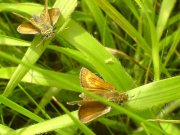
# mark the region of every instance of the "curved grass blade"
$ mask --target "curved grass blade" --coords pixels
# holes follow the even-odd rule
[[[80,26],[75,22],[71,20],[68,25],[68,29],[64,30],[57,34],[60,36],[61,36],[70,43],[78,49],[79,49],[82,54],[85,55],[87,60],[88,60],[89,64],[93,65],[98,72],[102,75],[104,79],[112,84],[118,89],[124,91],[125,91],[131,88],[132,86],[132,81],[131,77],[127,74],[125,70],[121,65],[117,59],[109,52],[96,40],[86,31]],[[109,62],[105,62],[110,59],[112,60]],[[93,53],[96,52],[98,53]]]

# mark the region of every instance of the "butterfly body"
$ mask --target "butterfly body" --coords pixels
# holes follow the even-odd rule
[[[54,36],[54,32],[53,25],[50,24],[45,22],[43,18],[38,16],[34,15],[32,19],[30,20],[31,24],[32,24],[37,28],[38,32],[39,33],[40,33],[45,36],[47,37],[51,37]]]
[[[87,69],[86,68],[82,68],[80,74],[81,86],[91,92],[97,95],[107,99],[109,101],[114,102],[119,104],[128,99],[128,95],[124,94],[126,93],[121,93],[116,90],[110,83],[106,82],[105,81],[94,74]],[[80,107],[78,113],[79,119],[84,123],[90,122],[91,121],[111,111],[111,107],[106,105],[105,105],[97,100],[90,97],[83,93],[78,96],[83,99],[82,100],[73,102],[70,104],[75,104],[77,103]]]
[[[105,89],[103,92],[102,90],[99,92],[91,92],[97,95],[107,99],[107,100],[112,102],[117,103],[119,104],[128,99],[127,95],[123,93],[121,93],[117,91],[108,91],[108,93]],[[98,101],[88,96],[83,93],[79,95],[79,98],[80,96],[83,100],[84,101]]]

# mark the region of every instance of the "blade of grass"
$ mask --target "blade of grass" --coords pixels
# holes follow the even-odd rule
[[[103,11],[115,22],[127,33],[128,33],[131,38],[134,39],[135,42],[150,56],[151,52],[150,50],[151,50],[147,43],[146,42],[136,29],[127,21],[129,20],[127,20],[113,7],[105,0],[94,0],[94,2],[96,2],[100,8],[102,8]]]
[[[2,135],[6,135],[10,132],[14,132],[15,130],[12,129],[7,126],[0,124],[0,134]]]
[[[165,63],[164,61],[163,65],[165,68],[167,64],[170,59],[175,51],[177,46],[178,46],[178,45],[180,41],[179,34],[180,36],[180,24],[177,32],[174,36],[174,39],[169,50],[167,56],[166,54]]]
[[[165,28],[168,21],[168,19],[173,8],[174,8],[176,1],[177,0],[170,0],[172,1],[167,0],[163,0],[161,4],[161,7],[157,23],[156,32],[157,30],[157,40],[159,41]]]
[[[57,129],[61,129],[72,126],[73,124],[74,126],[74,123],[70,117],[66,114],[52,119],[51,120],[47,120],[43,122],[37,123],[39,124],[34,124],[24,128],[19,129],[15,131],[17,134],[26,135],[31,135],[43,133],[50,131],[56,130]],[[70,114],[77,118],[77,111],[75,111]]]
[[[30,46],[30,42],[27,42],[23,40],[19,39],[4,35],[0,35],[0,45],[15,46]]]
[[[70,75],[71,76],[61,73],[59,73],[51,71],[47,71],[36,67],[31,65],[26,65],[28,64],[23,63],[19,60],[17,58],[11,57],[12,56],[6,54],[2,52],[0,52],[0,56],[4,58],[8,59],[14,62],[15,60],[18,64],[18,62],[23,65],[29,68],[35,69],[37,71],[44,74],[40,74],[38,73],[33,71],[31,72],[30,73],[25,80],[27,80],[27,82],[29,82],[33,81],[34,83],[38,83],[42,85],[52,86],[56,86],[60,88],[63,88],[71,90],[77,90],[81,89],[79,85],[78,77],[76,76],[77,77]],[[12,73],[12,69],[10,68],[11,69],[6,68],[8,69],[2,69],[2,75],[6,76],[4,77],[10,76],[10,73]],[[36,76],[36,74],[38,79],[37,79],[32,76]],[[7,73],[5,72],[6,70],[7,72]],[[73,81],[75,83],[72,83]],[[71,80],[72,82],[70,82]],[[39,80],[41,81],[38,81]]]
[[[109,28],[107,24],[107,21],[102,12],[96,4],[91,0],[85,0],[86,5],[87,5],[91,12],[98,27],[99,33],[100,31],[101,38],[103,45],[105,45],[107,47],[115,48],[115,44],[111,34],[109,30]]]
[[[180,80],[180,76],[175,76],[177,77],[174,77],[158,81],[141,86],[127,92],[130,98],[127,104],[129,107],[135,110],[143,110],[152,108],[154,106],[161,105],[169,102],[180,98],[180,93],[177,91],[180,91],[180,84],[178,83]]]
[[[75,90],[80,88],[79,86],[79,81],[78,76],[71,75],[66,73],[60,73],[47,70],[41,70],[41,72],[39,72],[35,70],[29,70],[29,72],[25,75],[21,81],[24,82],[34,84],[45,86],[56,87],[69,90]],[[1,68],[0,71],[0,78],[7,79],[9,79],[12,75],[16,69],[15,67],[10,67],[8,68]],[[51,74],[50,76],[47,74]],[[73,83],[73,84],[71,83],[72,81]],[[79,88],[77,88],[78,86]]]
[[[37,42],[38,44],[42,41],[39,40],[41,40],[41,36],[37,36],[34,40],[34,45],[33,43],[27,51],[22,59],[22,62],[27,64],[28,66],[28,64],[33,65],[38,59],[44,51],[47,45],[49,44],[50,40],[49,40],[44,44],[45,45],[41,44],[37,46]],[[9,97],[10,93],[11,95],[13,90],[21,80],[29,70],[29,68],[25,66],[20,64],[20,66],[19,64],[16,70],[11,77],[3,93],[3,95],[7,97],[8,95]]]
[[[0,96],[0,102],[6,106],[12,109],[13,110],[14,110],[27,117],[35,121],[40,122],[44,121],[44,119],[43,119],[37,115],[36,115],[28,110],[12,101],[5,97],[1,95]]]
[[[64,30],[57,34],[60,36],[61,36],[70,43],[78,49],[85,55],[88,62],[95,67],[98,72],[102,75],[104,79],[113,84],[118,89],[123,91],[130,89],[132,86],[132,80],[128,74],[126,72],[117,59],[110,53],[96,40],[86,31],[76,23],[75,22],[71,20],[68,25],[68,29]],[[113,61],[109,62],[105,62],[110,59]]]
[[[22,13],[24,15],[29,15],[27,16],[31,15],[31,16],[35,14],[39,13],[43,10],[43,6],[39,4],[32,3],[28,3],[28,2],[26,3],[15,3],[17,4],[11,3],[0,3],[0,12],[5,11],[13,12]]]
[[[136,2],[138,5],[143,11],[147,20],[147,23],[149,27],[151,40],[152,54],[153,65],[154,73],[154,80],[159,80],[160,78],[160,65],[159,50],[159,42],[157,38],[157,34],[154,23],[153,24],[153,20],[150,15],[148,9],[149,11],[148,4],[145,2],[143,2],[139,0],[136,0]]]
[[[176,37],[176,35],[180,34],[179,33],[179,29],[175,30],[171,35],[168,35],[160,41],[160,50],[164,49],[164,48],[168,47],[169,43],[170,45],[172,41],[173,42]]]
[[[25,94],[34,105],[37,105],[35,106],[39,109],[46,119],[50,119],[51,117],[47,114],[43,108],[40,108],[42,107],[38,105],[38,104],[26,90],[20,85],[18,85],[19,87]]]
[[[49,103],[52,99],[52,97],[57,95],[57,94],[62,90],[56,87],[50,87],[47,91],[46,93],[45,91],[45,93],[41,99],[39,103],[39,105],[41,108],[45,108],[46,105],[49,104]],[[35,112],[34,110],[35,114],[36,114],[40,112],[40,109],[38,108],[36,108]]]
[[[68,57],[72,57],[70,58],[74,59],[83,65],[88,65],[89,68],[91,66],[86,63],[88,63],[86,59],[84,59],[85,57],[82,53],[76,50],[68,48],[61,47],[53,45],[49,45],[48,47],[47,45],[47,48],[52,50],[55,51],[59,52],[68,56]],[[0,45],[15,46],[29,46],[32,44],[29,42],[24,40],[16,39],[18,38],[13,38],[8,36],[2,35],[0,35]]]

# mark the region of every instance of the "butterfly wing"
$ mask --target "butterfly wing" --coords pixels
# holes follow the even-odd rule
[[[43,23],[49,26],[51,26],[51,22],[50,17],[48,11],[48,0],[45,0],[45,3],[44,10],[41,12],[40,17]]]
[[[58,20],[60,15],[60,11],[59,8],[51,8],[53,9],[49,9],[48,11],[51,22],[51,25],[54,26]]]
[[[23,22],[22,24],[18,26],[17,31],[22,34],[35,34],[39,33],[38,29],[32,24],[29,22]]]
[[[105,105],[99,102],[95,101],[91,102],[83,102],[80,107],[78,112],[79,120],[84,123],[87,123],[107,113],[111,110],[111,107]]]
[[[96,90],[101,91],[101,90],[104,91],[108,91],[115,90],[115,89],[110,83],[106,82],[102,79],[97,76],[93,73],[87,69],[86,68],[82,68],[80,74],[81,85],[82,87],[87,89],[92,92],[94,91],[98,91]]]

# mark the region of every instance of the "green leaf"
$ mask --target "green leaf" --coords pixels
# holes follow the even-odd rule
[[[112,35],[109,30],[110,28],[108,26],[107,22],[107,18],[105,18],[102,12],[96,4],[91,0],[85,0],[86,5],[87,5],[91,12],[94,18],[94,19],[97,24],[99,32],[100,32],[101,38],[103,45],[107,46],[108,47],[115,48],[115,43],[114,43]]]
[[[15,131],[16,134],[27,135],[32,135],[46,132],[51,131],[58,129],[62,129],[67,127],[75,125],[74,124],[72,120],[71,120],[67,114],[61,116],[51,119],[52,120],[47,120],[43,122],[39,122],[41,123],[31,125],[24,128],[19,129]],[[72,115],[77,118],[77,111],[73,111],[75,112],[72,112]]]
[[[85,59],[92,65],[93,65],[98,72],[99,73],[101,74],[106,81],[110,82],[120,90],[125,91],[131,88],[132,86],[132,80],[125,70],[121,65],[117,59],[110,53],[96,40],[86,31],[80,26],[75,22],[71,20],[68,25],[69,29],[67,29],[58,33],[58,35],[63,37],[64,39],[77,48],[81,52],[85,55]]]
[[[155,106],[161,105],[180,98],[180,92],[177,91],[180,91],[180,83],[178,83],[180,80],[180,76],[175,76],[177,77],[174,77],[158,81],[141,86],[127,92],[130,98],[127,104],[129,107],[135,110],[142,110],[149,109]]]
[[[165,28],[168,21],[168,19],[173,8],[174,8],[176,1],[177,0],[170,0],[172,1],[167,0],[163,0],[161,6],[160,12],[157,24],[157,33],[158,39],[159,41]]]
[[[102,8],[103,11],[112,19],[113,19],[114,22],[118,24],[117,25],[123,29],[132,39],[134,39],[135,42],[138,43],[138,44],[146,53],[150,55],[150,50],[151,50],[150,48],[143,38],[137,30],[121,15],[120,12],[117,11],[114,7],[109,4],[107,0],[94,0],[94,2],[96,2],[100,8]]]
[[[0,103],[1,103],[10,108],[13,110],[14,110],[27,117],[35,121],[40,122],[44,121],[44,119],[42,119],[42,118],[38,116],[26,109],[12,101],[5,97],[1,95],[0,96]]]

